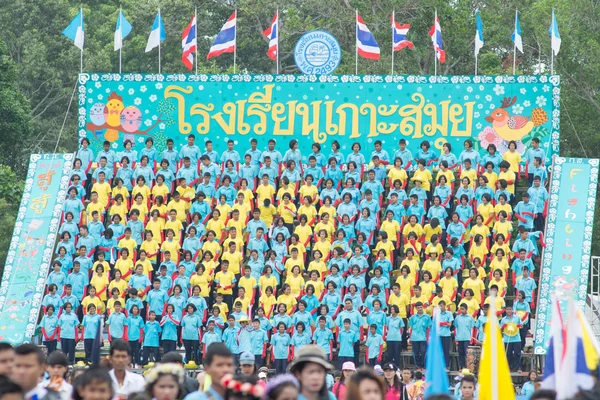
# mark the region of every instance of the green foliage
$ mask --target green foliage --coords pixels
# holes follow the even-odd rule
[[[124,41],[121,69],[125,72],[153,73],[159,71],[157,50],[145,54],[146,41],[159,3],[168,37],[161,47],[162,71],[166,73],[188,73],[181,61],[181,32],[193,15],[194,9],[198,8],[198,73],[233,72],[233,56],[229,54],[207,61],[206,54],[215,35],[234,9],[238,9],[238,38],[237,71],[254,73],[275,73],[275,63],[266,57],[267,39],[262,34],[277,8],[280,12],[281,38],[280,73],[298,73],[293,57],[294,44],[303,33],[315,29],[328,30],[338,39],[343,50],[343,59],[337,73],[355,73],[355,41],[354,20],[356,7],[378,41],[382,52],[380,61],[359,59],[359,72],[365,74],[387,74],[391,72],[391,37],[389,17],[394,9],[397,22],[412,24],[408,38],[415,43],[415,50],[404,50],[394,55],[394,73],[433,74],[434,57],[428,32],[436,9],[441,23],[448,61],[437,69],[441,74],[474,74],[473,40],[475,33],[475,9],[480,10],[483,23],[485,44],[479,56],[479,74],[512,74],[513,54],[512,34],[515,9],[519,8],[525,54],[517,53],[517,74],[531,74],[541,70],[549,74],[550,56],[550,40],[548,32],[552,8],[555,8],[562,39],[562,48],[554,64],[555,72],[562,77],[561,97],[561,156],[591,157],[600,155],[600,51],[600,37],[592,33],[600,31],[600,9],[596,0],[456,0],[451,2],[439,0],[229,0],[172,0],[166,3],[156,0],[84,1],[85,35],[84,72],[118,72],[120,53],[113,51],[113,36],[119,5],[133,26],[132,33]],[[79,72],[79,50],[61,33],[83,4],[72,0],[14,0],[0,3],[0,37],[7,45],[0,44],[0,160],[22,176],[28,155],[33,152],[53,152]],[[75,95],[59,144],[61,150],[75,151],[77,146],[76,112],[78,99]],[[600,254],[600,240],[593,243],[593,254]],[[596,218],[596,232],[600,232],[600,218]]]

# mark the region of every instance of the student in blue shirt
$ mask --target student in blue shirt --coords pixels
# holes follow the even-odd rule
[[[148,311],[154,311],[157,316],[159,316],[163,314],[164,307],[167,302],[169,298],[167,291],[161,288],[161,278],[155,278],[152,283],[153,289],[148,291],[146,297],[146,301],[148,305]],[[164,269],[166,273],[166,266]]]
[[[306,324],[303,322],[298,322],[295,326],[295,331],[292,337],[291,347],[292,349],[292,353],[295,354],[302,348],[307,345],[312,343],[312,339],[310,331],[307,332],[306,328]]]
[[[529,269],[527,266],[523,266],[522,271],[522,277],[518,278],[515,286],[515,291],[523,291],[525,295],[525,301],[529,303],[533,302],[533,291],[538,287],[535,281],[530,275]]]
[[[195,144],[195,136],[191,133],[187,138],[187,145],[182,146],[179,152],[178,159],[182,159],[185,157],[189,157],[193,165],[197,165],[197,161],[201,156],[201,152],[199,148]]]
[[[506,316],[501,319],[500,324],[501,330],[503,334],[503,342],[506,348],[507,357],[509,366],[511,372],[516,371],[521,372],[521,348],[522,350],[521,338],[519,334],[511,335],[508,334],[506,328],[509,323],[514,324],[520,329],[523,327],[521,320],[518,316],[514,314],[512,304],[508,303],[505,307]]]
[[[203,334],[201,342],[203,346],[202,351],[204,357],[206,357],[206,351],[209,346],[213,343],[221,343],[222,339],[221,334],[215,330],[215,326],[216,326],[214,321],[209,321],[207,324],[207,331]]]
[[[181,335],[185,349],[186,357],[186,362],[194,361],[199,364],[198,352],[200,336],[199,335],[199,331],[201,328],[201,320],[194,314],[197,310],[193,304],[188,304],[186,308],[187,314],[183,316],[181,321],[182,333]]]
[[[234,149],[234,141],[230,139],[230,140],[227,141],[227,150],[222,153],[220,160],[220,162],[224,164],[228,161],[232,161],[234,164],[240,162],[240,157],[239,153],[235,150]]]
[[[333,358],[331,354],[333,340],[334,338],[331,329],[326,326],[327,318],[322,315],[318,319],[318,327],[313,333],[312,337],[313,343],[321,347],[329,359]]]
[[[132,360],[133,364],[137,366],[141,365],[140,357],[140,353],[141,343],[140,344],[141,333],[144,329],[144,322],[140,315],[140,310],[138,306],[135,305],[131,307],[129,317],[127,318],[128,334],[128,338],[129,344],[131,348],[132,354]]]
[[[120,301],[114,301],[114,307],[115,311],[110,315],[106,323],[109,327],[109,334],[112,339],[122,339],[125,337],[126,331],[125,327],[127,326],[127,318],[124,313],[121,312],[122,305]]]
[[[375,324],[371,324],[369,327],[369,333],[365,343],[366,348],[366,352],[365,356],[368,361],[368,364],[373,367],[377,364],[380,364],[382,360],[383,350],[383,346],[384,342],[382,337],[377,331],[378,326]]]
[[[150,312],[148,316],[148,320],[145,325],[144,329],[143,346],[143,356],[142,361],[143,365],[147,365],[149,361],[149,356],[151,352],[153,356],[153,361],[156,363],[160,361],[159,356],[159,336],[162,331],[161,327],[158,321],[156,321],[156,315],[154,312]]]
[[[55,260],[53,263],[54,270],[48,275],[47,281],[47,285],[55,284],[56,286],[61,288],[61,293],[63,287],[66,282],[67,277],[65,273],[61,271],[61,266],[62,266],[60,262]]]
[[[111,143],[108,141],[104,141],[103,144],[103,150],[98,153],[96,157],[96,162],[99,163],[101,158],[105,157],[108,163],[112,166],[116,161],[117,157],[115,152],[110,148]]]
[[[411,333],[410,337],[412,342],[413,354],[417,368],[425,368],[425,356],[427,345],[427,330],[431,325],[431,317],[423,312],[423,303],[418,301],[415,305],[417,312],[409,320],[409,325],[411,328]]]
[[[83,328],[84,347],[85,353],[85,359],[86,363],[92,363],[92,354],[94,342],[102,317],[96,313],[96,306],[93,304],[89,304],[87,310],[87,314],[83,318],[82,324]]]
[[[361,188],[361,192],[366,196],[367,190],[370,190],[373,196],[377,199],[379,199],[379,195],[383,193],[384,189],[380,181],[375,180],[376,176],[375,170],[371,169],[368,172],[368,181],[364,182]]]
[[[387,331],[386,335],[387,351],[387,362],[391,362],[397,365],[400,365],[401,357],[403,333],[405,325],[403,320],[399,315],[399,307],[395,304],[390,306],[390,314],[386,320],[386,325]]]
[[[223,331],[222,340],[227,347],[233,355],[236,366],[238,365],[239,361],[239,354],[238,337],[239,329],[235,323],[235,317],[230,315],[227,320],[227,327]]]
[[[79,261],[75,261],[73,264],[73,270],[67,277],[67,284],[71,285],[73,295],[79,300],[83,299],[84,290],[89,284],[89,279],[88,274],[81,271]]]
[[[514,213],[515,217],[519,220],[518,225],[520,228],[521,226],[530,231],[532,231],[534,227],[534,220],[538,211],[535,205],[528,200],[530,200],[530,196],[528,192],[522,193],[522,200],[516,205],[514,209]]]
[[[260,321],[258,318],[254,318],[253,323],[253,329],[251,332],[251,344],[252,352],[255,358],[255,363],[257,369],[265,365],[266,350],[269,342],[268,336],[266,331],[261,328]]]
[[[177,165],[178,155],[177,151],[173,149],[174,143],[173,139],[167,139],[167,149],[164,150],[161,155],[161,167],[163,163],[166,160],[169,169],[172,173],[176,172]]]
[[[164,354],[176,350],[178,340],[178,329],[180,325],[180,321],[181,317],[175,314],[175,309],[172,304],[168,304],[166,308],[166,314],[162,318],[160,323],[162,330],[162,335],[161,335],[163,350]]]
[[[530,303],[527,302],[525,293],[522,290],[517,292],[517,300],[513,304],[513,311],[516,315],[520,311],[525,313],[522,315],[517,315],[520,317],[522,326],[520,329],[521,345],[522,349],[524,348],[526,341],[526,336],[529,329],[530,323],[530,318],[529,316],[531,313]]]
[[[49,305],[46,309],[45,315],[42,318],[37,328],[41,331],[43,344],[47,347],[48,354],[50,354],[56,350],[57,344],[57,339],[59,335],[59,323],[58,319],[55,314],[54,316],[55,308],[53,305]]]
[[[340,371],[342,369],[342,365],[346,362],[354,362],[356,365],[358,356],[355,351],[356,343],[360,344],[360,339],[358,331],[351,329],[351,321],[348,317],[343,320],[343,328],[338,333],[337,341],[338,343],[338,366]]]
[[[76,312],[78,307],[79,307],[80,303],[79,299],[75,296],[73,294],[72,285],[66,283],[65,288],[65,294],[64,294],[61,299],[63,312],[66,303],[70,303],[74,311]]]
[[[463,303],[459,307],[459,311],[453,323],[455,330],[455,337],[458,347],[459,369],[466,368],[466,356],[468,347],[471,341],[472,329],[476,326],[473,317],[467,313],[468,309],[467,305]]]
[[[44,298],[42,302],[42,306],[44,307],[44,312],[47,307],[51,305],[54,306],[55,310],[60,308],[62,304],[61,298],[59,294],[57,294],[57,285],[53,284],[52,284],[48,286],[48,293]]]
[[[58,325],[60,329],[61,350],[67,357],[70,363],[74,363],[75,357],[75,346],[76,344],[75,339],[77,335],[76,331],[80,323],[79,319],[73,310],[73,306],[71,303],[67,302],[63,304],[63,311],[58,320]]]
[[[291,338],[286,332],[286,326],[284,322],[279,322],[277,325],[277,333],[273,334],[270,341],[272,358],[274,361],[274,365],[276,370],[276,374],[281,374],[285,373],[287,369],[288,361],[289,347],[291,343]]]

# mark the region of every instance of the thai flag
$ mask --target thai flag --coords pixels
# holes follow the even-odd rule
[[[263,31],[264,35],[269,38],[269,48],[267,53],[268,57],[273,60],[277,60],[278,44],[278,12],[274,16],[270,27]]]
[[[556,388],[557,396],[557,400],[570,399],[574,397],[579,392],[583,390],[591,390],[594,385],[594,380],[587,365],[583,341],[583,330],[579,315],[579,307],[574,299],[570,297],[569,301],[568,318],[566,326],[565,347],[563,354],[563,362],[561,374],[564,384]]]
[[[443,45],[441,29],[438,18],[436,13],[435,17],[435,21],[434,25],[430,28],[429,34],[431,37],[436,56],[440,63],[444,63],[446,59],[446,54],[443,49]]]
[[[237,9],[232,15],[226,22],[221,29],[210,48],[207,58],[216,57],[224,53],[230,53],[235,51],[236,43],[236,33]]]
[[[414,44],[410,41],[406,40],[406,36],[410,28],[410,24],[401,25],[394,20],[394,16],[392,14],[391,20],[393,35],[393,50],[396,51],[402,50],[402,49],[407,47],[413,50]]]
[[[357,30],[356,41],[357,51],[360,56],[365,58],[377,60],[380,59],[380,50],[376,41],[374,37],[371,33],[361,17],[357,12],[356,17],[356,32]]]
[[[565,331],[563,327],[563,320],[559,302],[553,296],[552,303],[552,315],[550,325],[550,340],[547,352],[542,386],[549,389],[555,390],[562,378],[561,371],[562,362],[564,350],[564,341]]]
[[[192,70],[194,61],[194,55],[197,51],[196,22],[196,12],[193,18],[184,30],[182,34],[182,61],[185,66],[190,70]]]

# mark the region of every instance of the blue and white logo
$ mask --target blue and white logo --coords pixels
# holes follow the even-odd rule
[[[325,31],[317,30],[306,33],[300,38],[296,44],[294,54],[295,61],[298,68],[302,73],[312,75],[321,75],[332,74],[340,64],[342,51],[336,37]]]

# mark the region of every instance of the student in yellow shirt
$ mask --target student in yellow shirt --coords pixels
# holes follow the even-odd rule
[[[166,229],[166,240],[162,243],[161,247],[161,251],[163,252],[169,251],[174,260],[177,264],[179,261],[179,252],[181,248],[179,241],[175,240],[175,235],[173,229]]]
[[[442,290],[444,295],[448,297],[451,301],[455,301],[458,290],[458,283],[456,279],[453,275],[454,275],[454,271],[452,267],[447,267],[444,271],[444,277],[439,280],[438,285]]]
[[[219,196],[219,203],[214,209],[219,211],[219,219],[225,224],[227,221],[230,215],[231,210],[231,206],[227,203],[227,199],[225,195],[223,194]]]
[[[93,220],[92,214],[96,212],[100,215],[105,215],[105,206],[101,204],[98,200],[98,192],[91,192],[90,197],[90,203],[86,207],[86,222],[88,223]]]
[[[401,268],[405,266],[409,267],[409,273],[415,282],[417,281],[417,274],[420,270],[419,260],[415,258],[415,253],[414,249],[408,248],[405,252],[405,259],[401,263]]]
[[[493,229],[493,233],[496,237],[499,234],[503,235],[503,237],[508,237],[512,231],[513,228],[511,223],[506,220],[507,213],[503,210],[498,213],[499,220],[494,223]]]
[[[302,264],[304,265],[304,262],[306,253],[306,249],[303,243],[300,242],[299,237],[298,235],[294,234],[290,236],[290,244],[288,248],[288,252],[292,255],[293,249],[297,250],[298,256],[298,258],[302,260]]]
[[[111,195],[113,199],[116,199],[116,196],[120,194],[124,200],[129,198],[130,196],[128,189],[123,185],[124,183],[122,179],[120,178],[115,178],[116,186],[113,187],[111,191]]]
[[[466,296],[466,289],[470,289],[472,294],[473,298],[481,304],[483,301],[483,295],[485,288],[484,284],[482,280],[478,278],[478,272],[476,268],[471,268],[469,271],[469,278],[463,281],[462,285],[463,293],[463,297]]]
[[[285,262],[285,267],[284,265],[285,270],[289,273],[292,267],[297,266],[302,270],[300,271],[305,271],[305,268],[304,259],[300,257],[299,250],[298,252],[299,248],[293,247],[290,252],[292,256],[288,258]]]
[[[495,256],[490,263],[489,267],[492,272],[498,270],[502,270],[503,276],[507,276],[508,271],[509,267],[508,260],[505,256],[505,251],[500,248],[496,250]]]
[[[336,209],[332,204],[332,200],[330,196],[325,196],[325,197],[322,202],[323,202],[319,210],[319,216],[322,220],[323,219],[325,214],[326,214],[331,218],[335,219],[337,214],[337,210]]]
[[[245,228],[246,226],[246,218],[241,218],[240,210],[234,208],[231,212],[231,220],[230,218],[226,225],[226,230],[229,231],[233,229],[237,229],[235,230],[242,236]]]
[[[421,289],[422,295],[426,297],[430,303],[434,293],[435,295],[436,286],[434,282],[432,282],[432,273],[427,270],[423,272],[423,281],[420,282],[419,285]]]
[[[118,243],[118,248],[126,248],[128,249],[130,254],[133,254],[136,248],[137,248],[137,244],[135,240],[131,238],[132,230],[128,227],[126,227],[124,232],[124,236]]]
[[[521,154],[516,151],[517,147],[516,141],[513,140],[508,143],[508,150],[504,153],[502,158],[510,164],[510,170],[516,175],[518,175],[520,170],[520,164],[522,160]]]
[[[121,194],[119,194],[114,197],[114,204],[110,207],[109,212],[109,216],[112,220],[112,216],[117,215],[119,215],[122,219],[120,224],[125,225],[125,221],[123,218],[123,216],[127,215],[127,207]]]
[[[185,201],[181,199],[181,195],[177,190],[173,194],[173,199],[167,204],[167,208],[171,211],[175,210],[176,212],[177,219],[182,223],[186,222],[187,218],[187,211],[189,204]]]
[[[243,177],[240,181],[238,190],[236,196],[239,196],[239,194],[243,194],[244,196],[244,202],[250,206],[250,210],[252,207],[252,200],[254,200],[254,195],[252,191],[248,187],[248,180],[244,178]],[[254,179],[252,182],[252,186],[254,189]]]
[[[262,288],[264,293],[259,297],[259,306],[265,310],[265,315],[269,318],[273,314],[274,308],[277,302],[277,300],[273,294],[273,286],[267,286]]]
[[[493,271],[493,277],[490,281],[488,285],[489,290],[494,284],[497,288],[499,296],[504,297],[506,294],[508,285],[505,278],[506,274],[503,273],[501,269],[497,269]]]
[[[402,230],[402,235],[405,240],[408,238],[409,233],[413,232],[414,234],[415,232],[416,237],[419,238],[423,235],[423,227],[418,223],[418,219],[415,215],[411,215],[408,219],[408,224],[405,225]]]
[[[120,257],[116,262],[114,268],[115,271],[118,270],[120,271],[124,280],[128,283],[130,277],[133,272],[133,266],[134,266],[133,262],[129,257],[129,250],[126,248],[124,248],[119,251]]]
[[[497,250],[500,249],[504,250],[505,255],[507,255],[508,262],[509,261],[510,261],[512,254],[509,247],[507,243],[505,243],[505,239],[504,234],[500,233],[495,236],[495,240],[496,240],[490,251],[492,255],[496,254]]]
[[[317,204],[319,201],[319,195],[318,188],[312,184],[314,180],[312,175],[308,174],[305,179],[305,184],[300,187],[299,193],[304,200],[307,197],[311,199],[310,204]]]
[[[297,298],[292,295],[292,289],[289,284],[285,283],[282,287],[281,292],[277,299],[278,304],[277,309],[281,315],[282,306],[284,315],[287,312],[289,316],[294,313],[297,302]]]
[[[251,303],[251,297],[246,295],[246,291],[244,287],[238,287],[238,297],[234,299],[234,311],[238,313],[242,310],[245,314],[249,312],[249,307]],[[242,304],[239,310],[237,306],[238,304]]]
[[[484,304],[491,304],[493,296],[495,304],[496,310],[496,316],[501,317],[504,313],[504,309],[506,305],[505,301],[503,297],[497,294],[499,290],[499,288],[496,284],[492,284],[489,289],[489,296],[485,299]]]
[[[229,270],[229,261],[225,259],[221,263],[221,271],[216,273],[214,281],[217,289],[217,293],[223,295],[223,300],[229,307],[230,303],[232,306],[233,296],[233,288],[237,281],[234,274]]]
[[[160,250],[160,244],[154,240],[154,233],[150,230],[146,230],[144,234],[145,239],[140,246],[140,250],[146,251],[149,261],[155,266],[158,258],[156,257]]]
[[[315,230],[318,235],[318,241],[315,242],[313,248],[313,252],[318,251],[325,256],[325,261],[327,260],[330,253],[331,246],[331,242],[327,238],[327,231],[324,229],[319,230],[321,231]]]
[[[488,184],[490,188],[494,191],[495,191],[498,178],[498,176],[496,172],[494,172],[494,164],[490,161],[488,161],[485,166],[485,172],[481,175],[484,176],[488,180]]]
[[[481,263],[481,259],[479,257],[475,257],[473,260],[472,264],[472,268],[474,268],[478,271],[477,276],[480,280],[484,281],[487,277],[487,275],[485,269],[482,265]],[[469,270],[465,269],[462,271],[467,271],[467,278],[469,274]]]
[[[415,307],[416,303],[421,302],[426,310],[426,314],[431,314],[431,311],[429,299],[425,296],[422,293],[421,287],[419,285],[415,285],[413,288],[414,294],[411,299],[411,314],[415,314]]]
[[[469,178],[471,188],[475,189],[475,184],[477,181],[477,172],[475,169],[471,168],[472,163],[471,160],[467,159],[463,161],[464,167],[461,172],[460,177],[461,180],[466,177]]]
[[[328,240],[332,238],[335,232],[335,226],[333,222],[331,222],[331,216],[327,213],[323,213],[321,216],[321,220],[315,227],[315,232],[319,232],[324,229],[326,233],[326,237]]]
[[[391,186],[395,187],[396,180],[400,180],[400,185],[401,187],[408,178],[406,171],[402,166],[402,160],[399,156],[394,159],[394,165],[388,169],[387,173],[387,177],[389,181]]]
[[[411,274],[411,269],[407,266],[402,266],[401,269],[401,275],[397,278],[396,282],[399,286],[401,292],[409,298],[412,298],[413,288],[415,285],[415,281],[410,274]]]
[[[130,208],[130,212],[134,210],[136,210],[141,214],[139,215],[144,217],[148,214],[148,210],[147,203],[144,199],[142,194],[138,193],[133,196],[134,200],[134,203],[132,204]]]
[[[109,280],[108,276],[105,272],[104,266],[100,265],[96,265],[95,272],[90,280],[90,284],[96,289],[96,293],[100,300],[106,301],[107,297],[107,293],[106,292],[109,284]]]
[[[191,203],[195,196],[195,192],[194,188],[187,185],[186,179],[182,177],[179,180],[179,184],[177,187],[173,197],[176,198],[175,193],[179,193],[180,200],[184,205],[184,211],[187,213],[191,207]],[[179,209],[179,206],[177,206],[176,209]],[[170,205],[173,201],[169,202]]]
[[[238,231],[237,229],[232,227],[229,231],[229,237],[223,241],[223,247],[227,249],[229,248],[229,243],[234,242],[236,245],[236,250],[243,255],[244,242],[243,238],[238,235]]]
[[[433,178],[430,171],[426,167],[426,160],[419,160],[417,170],[414,171],[412,179],[413,181],[418,180],[422,183],[422,188],[428,193],[431,189],[431,182]]]
[[[482,201],[477,207],[477,213],[482,216],[484,220],[484,224],[490,228],[494,225],[495,220],[494,207],[491,203],[491,197],[489,193],[484,193],[482,196]]]
[[[113,290],[116,289],[119,291],[119,294],[124,294],[128,286],[128,283],[123,279],[122,278],[122,273],[119,269],[115,269],[114,273],[114,277],[110,282],[108,287],[108,291],[112,294]]]
[[[298,236],[298,241],[306,247],[304,248],[310,248],[310,240],[313,236],[313,232],[312,228],[308,223],[308,216],[304,214],[300,214],[300,224],[296,226],[294,230],[294,234]]]
[[[505,160],[500,163],[499,168],[500,166],[500,172],[498,176],[498,180],[505,180],[507,185],[506,190],[514,196],[515,192],[515,184],[517,180],[517,175],[510,169],[511,165],[508,161]]]
[[[269,199],[273,201],[275,193],[275,188],[269,184],[269,174],[263,174],[261,183],[256,189],[257,199],[259,204],[263,204],[265,199]]]
[[[439,261],[437,252],[433,249],[429,254],[429,258],[423,264],[422,271],[429,271],[432,277],[433,282],[437,282],[439,280],[440,276],[442,270],[440,261]]]
[[[327,273],[327,266],[325,262],[323,262],[322,257],[322,252],[318,250],[314,250],[313,253],[313,260],[309,263],[308,270],[311,271],[317,271],[319,274],[321,279],[324,279]]]
[[[441,259],[441,257],[444,253],[443,247],[442,246],[439,241],[439,235],[435,234],[433,235],[432,235],[430,239],[430,243],[426,246],[425,253],[425,254],[429,254],[433,251],[437,253],[439,258]]]
[[[105,181],[105,174],[102,170],[98,174],[98,181],[92,185],[91,191],[98,193],[98,202],[105,207],[108,205],[108,201],[111,190],[110,184]]]
[[[224,295],[220,293],[216,294],[215,302],[213,306],[213,308],[217,307],[220,311],[220,316],[225,320],[229,314],[230,307],[229,307],[227,303],[224,302]]]
[[[93,265],[93,270],[95,271],[97,266],[99,265],[103,266],[104,270],[108,273],[110,272],[110,264],[106,261],[105,260],[105,255],[104,251],[100,250],[97,250],[96,253],[97,260]]]
[[[164,227],[165,231],[172,230],[174,235],[174,239],[178,242],[180,241],[182,230],[183,232],[183,225],[179,217],[179,211],[173,209],[169,210],[169,220],[166,222]]]
[[[307,221],[313,221],[317,214],[317,210],[315,208],[312,204],[312,197],[310,196],[304,196],[303,198],[304,202],[303,205],[298,208],[298,215],[302,216],[303,215],[307,216]]]
[[[268,287],[276,288],[278,284],[277,278],[273,274],[273,267],[267,264],[263,269],[263,270],[258,282],[258,286],[261,294],[264,293],[265,289]]]
[[[161,196],[164,200],[170,193],[170,188],[167,187],[164,183],[164,179],[163,175],[160,174],[156,176],[156,183],[153,187],[151,191],[151,194],[155,200],[157,196]]]
[[[212,231],[215,235],[218,241],[221,241],[223,237],[223,232],[225,231],[225,227],[224,220],[222,220],[220,211],[216,208],[212,213],[212,218],[207,221],[206,228],[207,232]]]
[[[242,287],[248,296],[248,303],[256,297],[255,291],[258,286],[258,284],[255,277],[251,276],[251,267],[245,266],[243,270],[244,274],[238,281],[238,292]]]
[[[106,311],[104,302],[100,298],[96,296],[96,290],[94,286],[90,286],[88,292],[90,294],[83,299],[81,303],[84,314],[88,312],[91,305],[95,306],[99,314],[103,314]]]
[[[379,231],[378,237],[378,241],[374,250],[372,254],[377,254],[381,250],[386,250],[387,258],[393,266],[393,262],[394,263],[393,259],[393,255],[395,251],[395,247],[392,241],[388,240],[388,234],[384,231]]]
[[[168,198],[158,195],[154,197],[154,203],[151,208],[150,211],[150,215],[153,215],[152,214],[155,210],[159,212],[159,214],[158,219],[164,224],[166,221],[168,212],[166,204],[165,204],[163,199]]]
[[[474,296],[472,289],[465,289],[463,292],[464,296],[462,300],[460,301],[459,306],[464,303],[467,307],[467,313],[475,318],[476,318],[478,312],[480,308],[480,302]],[[481,303],[484,301],[482,297]]]
[[[152,238],[157,240],[157,243],[162,243],[163,239],[162,233],[164,229],[164,223],[159,216],[160,216],[158,209],[151,212],[151,219],[147,222],[145,228],[147,232],[152,232]]]
[[[294,265],[291,269],[291,273],[287,275],[286,279],[285,284],[289,285],[291,289],[291,295],[296,298],[300,297],[305,286],[305,280],[301,274],[300,265]]]
[[[293,232],[293,222],[297,215],[297,210],[295,205],[291,201],[291,197],[289,193],[283,193],[283,202],[280,203],[277,209],[279,215],[283,218],[285,226],[287,227],[289,232]]]
[[[138,265],[142,265],[143,269],[143,274],[147,275],[150,281],[152,281],[152,276],[153,268],[152,264],[148,258],[147,259],[147,254],[145,250],[140,250],[138,254],[138,259],[135,264],[136,266]]]
[[[476,234],[473,240],[473,242],[469,251],[469,258],[473,263],[473,259],[476,257],[483,261],[486,260],[487,254],[488,256],[489,251],[483,240],[483,236],[479,234]]]
[[[403,320],[407,318],[407,310],[410,305],[410,297],[401,291],[400,286],[397,282],[392,285],[392,292],[389,296],[388,301],[388,306],[396,305],[398,308],[398,314]],[[410,289],[409,292],[410,295]]]
[[[237,202],[233,205],[232,210],[232,215],[237,210],[239,215],[238,218],[245,223],[247,222],[250,216],[251,208],[250,202],[245,200],[245,194],[241,192],[238,192],[237,197]]]
[[[274,217],[277,215],[277,210],[272,204],[271,199],[264,199],[259,207],[260,213],[260,217],[267,227],[268,229],[272,225]]]
[[[306,293],[309,294],[310,287],[312,287],[313,293],[316,298],[319,299],[321,298],[321,294],[324,292],[325,288],[323,281],[320,279],[320,275],[319,271],[315,270],[309,270],[309,279],[306,283]]]
[[[220,243],[216,239],[216,234],[214,230],[209,230],[206,236],[207,238],[203,245],[203,250],[204,254],[211,253],[213,262],[220,258],[221,252],[222,254],[222,249]],[[204,256],[204,257],[206,261],[206,256]]]
[[[399,245],[398,241],[400,234],[400,225],[394,218],[394,213],[391,209],[386,212],[386,219],[382,222],[380,227],[380,231],[385,231],[390,239],[396,248]]]
[[[285,194],[287,193],[290,197],[290,199],[295,199],[295,186],[290,185],[289,178],[285,176],[281,178],[280,182],[281,186],[277,192],[276,199],[278,203],[281,203]]]

